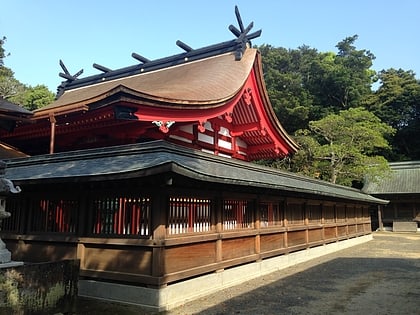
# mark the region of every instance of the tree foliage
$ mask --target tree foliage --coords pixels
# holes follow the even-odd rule
[[[312,117],[313,96],[303,84],[306,79],[305,76],[309,74],[311,61],[317,57],[318,53],[316,49],[311,49],[306,46],[302,47],[298,50],[288,50],[284,48],[275,48],[268,45],[258,47],[263,56],[264,77],[269,95],[274,109],[279,117],[282,117],[283,125],[289,132],[293,132],[298,129],[305,128]]]
[[[301,150],[293,159],[291,169],[296,172],[345,185],[352,185],[355,181],[362,182],[365,175],[377,176],[379,170],[386,168],[386,160],[377,153],[390,147],[385,137],[393,134],[394,129],[383,122],[369,111],[359,107],[341,111],[337,114],[331,114],[317,121],[310,121],[309,129],[299,130],[296,134],[296,138],[301,146]]]
[[[375,71],[370,69],[375,56],[367,50],[357,50],[354,44],[357,39],[357,35],[345,39],[337,44],[338,52],[334,54],[330,52],[322,53],[307,46],[302,46],[295,50],[280,48],[274,48],[268,45],[258,47],[262,54],[265,77],[268,92],[274,108],[286,130],[290,133],[308,126],[309,121],[318,120],[331,113],[337,113],[341,110],[360,106],[364,99],[371,94],[371,86],[375,78]]]
[[[372,172],[386,169],[386,160],[394,161],[420,159],[420,84],[412,71],[389,69],[377,73],[371,69],[375,57],[369,50],[356,48],[357,35],[345,38],[336,45],[337,52],[320,52],[307,46],[303,46],[296,49],[276,48],[266,44],[258,47],[261,52],[267,89],[274,109],[279,119],[289,134],[294,134],[301,147],[300,151],[292,157],[279,161],[268,161],[269,164],[303,174],[348,185],[363,178],[365,172]],[[379,87],[376,91],[371,88],[377,81]],[[378,165],[373,168],[366,165]]]
[[[29,110],[33,110],[50,104],[54,100],[55,96],[45,85],[38,85],[34,87],[26,85],[18,81],[14,76],[14,72],[9,68],[4,65],[4,60],[8,55],[3,47],[7,38],[3,36],[0,40],[0,97],[22,106]]]
[[[55,95],[44,85],[38,85],[34,87],[30,86],[27,86],[19,93],[10,98],[10,101],[14,103],[19,104],[25,108],[31,111],[48,105],[54,101]]]
[[[389,158],[394,160],[405,159],[409,157],[413,159],[420,159],[420,138],[415,135],[420,135],[420,81],[415,78],[415,74],[411,71],[397,70],[393,68],[379,72],[378,77],[381,83],[379,87],[366,101],[366,107],[376,115],[384,122],[396,129],[396,134],[391,140],[391,144],[393,148],[392,153]]]

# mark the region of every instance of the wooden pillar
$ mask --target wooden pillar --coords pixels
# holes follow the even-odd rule
[[[213,132],[214,150],[214,154],[217,155],[219,154],[219,137],[220,125],[213,123],[212,126]]]
[[[55,134],[56,120],[54,114],[50,114],[50,116],[49,117],[51,126],[50,131],[50,145],[49,152],[50,154],[54,153],[55,139]]]
[[[323,202],[321,202],[320,205],[321,218],[321,222],[322,230],[321,235],[323,242],[324,245],[325,243],[325,211],[325,207]]]
[[[305,240],[307,248],[309,248],[309,216],[308,203],[306,200],[303,204],[304,221],[305,229]]]
[[[76,251],[77,259],[81,260],[80,261],[80,269],[84,269],[86,265],[85,252],[85,244],[81,243],[80,244],[80,240],[77,244],[77,249]]]
[[[260,199],[258,197],[254,203],[254,212],[255,228],[257,231],[261,228],[260,217],[260,206],[259,208],[260,203]],[[261,253],[261,239],[260,232],[258,232],[255,236],[255,253],[259,255],[257,261],[261,260],[261,258],[259,254]]]
[[[164,242],[166,238],[166,232],[167,216],[168,208],[167,201],[168,199],[166,191],[161,191],[156,193],[152,196],[151,219],[152,237],[154,245],[152,252],[153,252],[152,261],[152,277],[160,277],[164,275],[166,271],[164,254],[165,254]]]
[[[378,216],[379,230],[382,231],[384,230],[382,218],[382,205],[379,205],[377,206]]]
[[[337,205],[338,204],[334,203],[333,208],[334,213],[335,229],[335,237],[337,241],[338,239],[338,216]]]
[[[215,213],[215,221],[216,232],[218,236],[215,246],[216,246],[216,256],[215,258],[216,262],[221,262],[223,259],[222,237],[223,211],[222,202],[223,202],[222,198],[219,196],[215,201],[214,211]],[[218,272],[223,271],[223,269],[219,269],[215,271]]]
[[[283,210],[284,208],[284,219],[283,221],[285,229],[284,236],[284,246],[286,250],[286,252],[289,252],[288,237],[288,221],[287,217],[289,209],[288,208],[288,204],[287,197],[284,201],[283,206],[284,204]]]

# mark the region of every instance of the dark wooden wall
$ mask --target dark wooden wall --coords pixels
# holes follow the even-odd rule
[[[80,277],[116,281],[158,287],[177,281],[235,266],[359,236],[371,234],[369,205],[342,200],[321,200],[316,196],[287,196],[281,192],[241,192],[240,186],[230,193],[224,189],[216,190],[214,186],[206,190],[201,189],[164,187],[121,182],[117,183],[87,185],[73,184],[27,187],[16,200],[8,200],[7,207],[14,219],[4,221],[4,227],[1,234],[14,259],[31,262],[54,261],[65,259],[80,259]],[[118,220],[137,207],[146,207],[138,201],[147,199],[147,207],[138,211],[151,211],[145,216],[149,227],[147,234],[96,233],[91,229],[95,216],[92,212],[97,204],[90,199],[118,196],[113,220]],[[68,232],[50,232],[51,224],[45,224],[45,220],[62,220],[62,207],[76,207],[77,216],[75,228]],[[208,225],[200,225],[201,232],[194,231],[191,220],[199,220],[198,216],[185,219],[190,210],[201,206],[200,215],[207,214]],[[55,200],[49,203],[50,210],[40,218],[29,213],[46,210],[37,206],[40,200]],[[236,224],[233,228],[225,226],[226,210],[235,207],[236,211],[229,214]],[[169,226],[175,222],[188,225],[182,232],[177,232]],[[177,218],[171,218],[180,208],[186,211]],[[79,202],[65,203],[56,200],[70,198]],[[120,214],[124,199],[124,214]]]

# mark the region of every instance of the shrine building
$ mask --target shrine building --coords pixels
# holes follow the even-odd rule
[[[378,198],[389,200],[389,204],[385,205],[378,214],[372,217],[372,225],[380,230],[391,230],[397,232],[420,232],[420,161],[406,161],[402,162],[389,162],[391,173],[380,181],[371,181],[367,180],[362,191]]]
[[[20,150],[29,156],[7,159],[6,177],[22,188],[21,194],[8,198],[6,208],[12,217],[4,221],[1,236],[16,260],[31,262],[71,259],[80,259],[79,295],[84,296],[138,304],[153,310],[166,310],[196,298],[321,255],[372,239],[370,212],[380,208],[388,202],[358,190],[259,165],[252,161],[266,159],[280,159],[295,153],[299,147],[282,127],[272,108],[264,82],[261,55],[251,44],[251,40],[259,36],[261,31],[251,32],[252,24],[245,28],[236,8],[239,27],[229,26],[235,39],[195,50],[179,40],[177,44],[183,51],[179,54],[153,61],[133,52],[137,64],[120,69],[111,69],[94,63],[100,74],[80,78],[82,71],[72,74],[61,61],[63,83],[58,87],[57,100],[50,105],[35,111],[29,119],[18,121],[14,127],[0,132],[1,141]]]

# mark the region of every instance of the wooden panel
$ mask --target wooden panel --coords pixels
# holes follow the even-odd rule
[[[308,235],[309,243],[314,242],[316,242],[322,240],[323,236],[322,233],[322,229],[313,229],[308,231]]]
[[[295,231],[291,232],[288,232],[287,236],[288,238],[288,246],[295,246],[299,245],[306,244],[306,232],[304,231]]]
[[[324,232],[324,236],[326,240],[331,239],[335,239],[336,228],[334,227],[328,227],[330,228],[325,228]]]
[[[347,231],[346,226],[340,226],[337,228],[337,232],[339,233],[337,233],[339,237],[341,236],[345,236],[347,235]]]
[[[255,242],[254,237],[247,237],[249,238],[231,239],[222,241],[222,259],[225,260],[242,257],[245,256],[250,255],[255,253]]]
[[[357,234],[357,227],[354,223],[354,225],[349,225],[348,228],[348,233],[349,235],[353,235]]]
[[[134,247],[122,248],[94,246],[86,245],[84,251],[84,260],[80,264],[86,269],[121,272],[128,273],[137,273],[151,275],[152,255],[151,250],[138,249]]]
[[[27,262],[38,262],[55,261],[67,259],[76,259],[77,255],[77,249],[76,244],[56,243],[34,242],[28,242],[20,241],[11,246],[6,247],[11,251],[12,255],[12,259],[17,260],[23,260]]]
[[[203,266],[216,262],[216,242],[205,242],[203,243],[187,244],[179,246],[170,247],[165,249],[164,259],[165,265],[164,264],[165,273],[171,273],[175,272]]]
[[[284,243],[284,234],[270,234],[268,235],[261,235],[260,240],[260,248],[262,253],[264,252],[282,248],[284,248],[285,244]]]
[[[365,224],[357,224],[357,232],[360,233],[365,232],[364,225]]]

